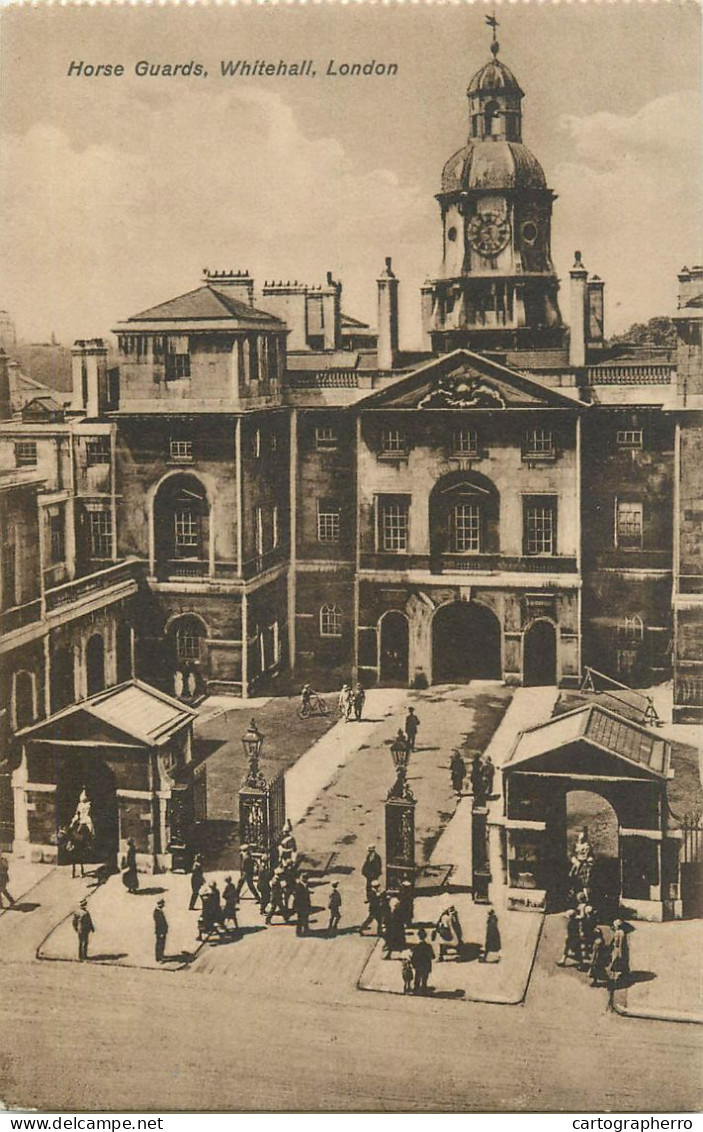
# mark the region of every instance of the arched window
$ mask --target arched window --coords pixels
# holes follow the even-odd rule
[[[15,729],[20,730],[34,722],[36,716],[35,677],[33,673],[23,670],[16,673],[14,677],[13,702],[13,709]]]
[[[336,604],[333,605],[325,604],[321,607],[319,616],[320,624],[320,635],[323,637],[342,637],[342,612]]]
[[[159,487],[154,502],[154,534],[156,567],[159,577],[199,576],[208,573],[209,541],[209,507],[205,488],[196,476],[189,474],[168,477]]]
[[[486,137],[491,136],[497,136],[499,132],[499,123],[500,107],[497,101],[492,100],[485,105],[484,112],[485,129],[484,133]]]
[[[176,661],[181,664],[196,663],[202,661],[203,648],[206,632],[203,624],[197,617],[183,617],[177,621],[173,627]]]
[[[105,688],[105,653],[104,640],[100,634],[95,634],[89,639],[86,649],[86,668],[87,692],[89,696],[96,694]]]
[[[122,683],[131,679],[133,674],[132,661],[132,638],[133,632],[132,627],[127,621],[123,621],[118,624],[116,635],[116,658],[117,682]]]
[[[644,626],[642,618],[637,614],[630,616],[626,615],[619,625],[618,634],[620,639],[634,644],[642,642],[644,638]]]
[[[68,706],[75,701],[74,651],[71,646],[56,648],[51,657],[50,682],[51,706],[52,713]]]

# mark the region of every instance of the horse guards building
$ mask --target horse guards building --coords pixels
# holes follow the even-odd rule
[[[1,837],[14,850],[55,859],[58,829],[69,821],[82,785],[106,814],[103,852],[116,855],[133,836],[143,861],[166,864],[173,785],[187,775],[193,700],[206,693],[274,692],[284,673],[328,687],[352,674],[364,683],[415,686],[492,677],[516,685],[578,686],[586,665],[638,688],[673,678],[675,721],[703,720],[703,267],[681,270],[676,349],[607,345],[604,333],[604,282],[588,273],[579,251],[570,272],[567,328],[550,251],[553,194],[538,160],[523,143],[522,90],[493,43],[492,56],[468,85],[469,137],[443,168],[437,199],[442,269],[421,288],[423,351],[403,351],[398,338],[398,286],[390,257],[378,274],[378,330],[342,313],[342,285],[329,274],[321,287],[269,281],[258,291],[247,271],[205,271],[199,287],[117,324],[117,359],[100,338],[75,342],[71,404],[40,396],[12,412],[5,356],[0,373],[0,589],[2,749],[0,765]],[[644,826],[645,851],[656,855],[642,897],[662,900],[662,821],[639,813],[620,825]],[[639,784],[646,814],[656,813],[667,762],[659,744],[623,773],[657,780]],[[537,802],[528,789],[523,798],[523,834]],[[598,728],[593,720],[578,732],[582,743]]]

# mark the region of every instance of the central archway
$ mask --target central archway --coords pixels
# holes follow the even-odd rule
[[[432,627],[433,683],[463,683],[475,679],[500,679],[502,674],[501,651],[501,632],[499,620],[489,609],[476,603],[455,601],[439,608],[434,615]]]
[[[549,870],[549,889],[548,906],[556,911],[569,906],[569,894],[574,884],[570,876],[571,857],[579,832],[585,830],[593,852],[594,861],[589,888],[590,901],[605,918],[617,915],[620,902],[621,884],[621,872],[618,816],[612,803],[600,792],[587,789],[570,789],[556,803],[548,824],[548,839],[554,853]]]

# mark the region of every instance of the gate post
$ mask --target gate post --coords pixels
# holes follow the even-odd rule
[[[488,808],[484,805],[473,805],[472,812],[472,896],[474,903],[489,903],[489,885],[491,878],[487,839],[487,830]]]
[[[414,811],[416,801],[407,783],[405,766],[401,765],[397,770],[397,779],[389,791],[385,804],[386,880],[386,889],[398,892],[404,880],[414,885],[415,877],[415,834]]]

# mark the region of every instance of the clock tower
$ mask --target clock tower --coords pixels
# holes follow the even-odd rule
[[[492,59],[475,74],[468,87],[469,135],[467,142],[444,166],[438,201],[441,209],[443,250],[440,274],[423,286],[423,329],[434,350],[445,352],[461,346],[482,349],[560,347],[565,334],[558,303],[558,282],[551,259],[550,240],[552,206],[555,196],[548,187],[542,166],[522,141],[522,90],[511,70],[500,60],[495,17],[486,17],[493,30]]]

